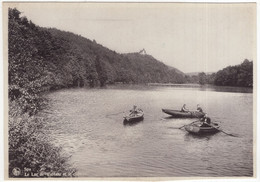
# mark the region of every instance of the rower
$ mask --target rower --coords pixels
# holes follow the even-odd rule
[[[208,116],[207,118],[207,114],[205,114],[203,118],[202,117],[200,121],[202,122],[201,127],[209,127],[211,123],[211,120]]]
[[[137,106],[135,105],[134,104],[133,109],[130,110],[130,115],[134,115],[137,114]]]
[[[141,112],[143,112],[143,110],[139,108],[137,108],[136,104],[135,106],[134,104],[133,109],[131,109],[129,115],[134,116]]]
[[[197,104],[197,111],[203,113],[203,111],[199,104]]]
[[[189,112],[189,109],[186,108],[186,104],[184,104],[181,109],[181,112]]]

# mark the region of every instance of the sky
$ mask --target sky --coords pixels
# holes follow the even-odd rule
[[[119,53],[138,52],[144,48],[148,54],[170,66],[174,67],[186,73],[193,72],[215,72],[229,65],[234,65],[242,63],[245,59],[256,60],[256,7],[255,3],[219,4],[207,3],[104,3],[17,3],[10,6],[15,7],[25,16],[34,23],[43,27],[53,27],[81,35]]]

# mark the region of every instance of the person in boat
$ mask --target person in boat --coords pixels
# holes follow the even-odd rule
[[[136,105],[135,105],[132,107],[134,108],[130,110],[130,114],[128,114],[133,116],[139,113],[139,112],[143,112],[142,111],[139,107],[138,110]]]
[[[199,104],[197,104],[197,111],[203,113],[203,111]]]
[[[201,123],[200,127],[209,127],[211,124],[211,120],[207,115],[206,113],[202,119],[201,117],[201,121],[200,119]]]
[[[186,104],[184,104],[181,109],[181,112],[189,112],[189,109],[186,108]]]

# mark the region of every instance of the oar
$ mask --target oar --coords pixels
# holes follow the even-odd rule
[[[201,120],[197,120],[189,124],[187,124],[190,125],[196,122],[200,121]],[[183,126],[176,129],[180,129],[186,126],[188,125],[184,125]]]
[[[121,113],[124,113],[124,111],[122,111],[117,113],[105,115],[108,116],[117,115]]]
[[[221,132],[222,132],[227,135],[234,137],[238,137],[238,136],[233,134],[227,133],[224,131],[217,128],[212,125],[209,124],[205,122],[205,124],[212,127]]]

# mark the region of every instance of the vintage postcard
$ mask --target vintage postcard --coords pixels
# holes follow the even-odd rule
[[[75,180],[83,179],[96,180],[172,180],[217,179],[256,180],[256,39],[256,2],[250,3],[122,3],[10,2],[3,2],[3,22],[5,97],[5,119],[4,123],[5,139],[5,180],[23,179],[48,180],[66,179]]]

